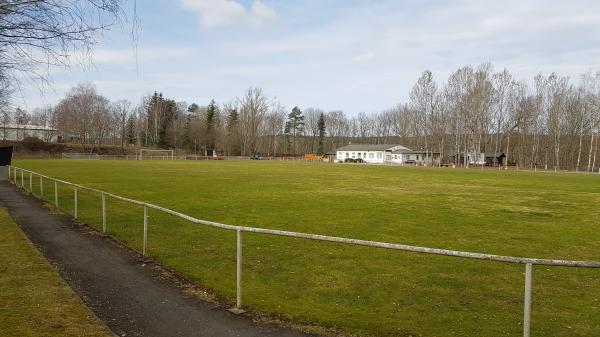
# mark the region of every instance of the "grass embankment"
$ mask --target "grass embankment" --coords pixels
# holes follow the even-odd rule
[[[7,214],[5,210],[0,208],[0,254],[1,258],[0,269],[0,336],[87,336],[91,337],[112,336],[100,322],[96,319],[53,268],[36,249]]]
[[[46,174],[170,208],[203,219],[231,224],[271,228],[441,248],[528,257],[600,260],[600,177],[596,175],[519,172],[512,171],[385,167],[381,166],[228,161],[184,162],[158,161],[32,161],[17,161],[17,164]],[[254,234],[244,234],[244,303],[260,310],[281,313],[291,318],[363,334],[403,336],[519,336],[521,332],[524,272],[523,266],[418,254]],[[148,251],[159,261],[230,298],[235,295],[235,233],[196,225],[150,210]],[[533,334],[541,336],[600,336],[600,270],[535,267],[533,289]],[[142,208],[108,199],[108,233],[139,250],[142,240]],[[83,220],[96,226],[100,224],[100,196],[80,191],[79,214]],[[61,209],[71,212],[73,203],[72,188],[59,186]],[[53,185],[45,183],[45,197],[53,201]],[[39,182],[34,178],[34,191],[39,194]]]

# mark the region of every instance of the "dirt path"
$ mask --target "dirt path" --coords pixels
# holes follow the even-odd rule
[[[50,213],[38,199],[24,195],[13,186],[6,182],[0,182],[0,205],[6,208],[31,241],[40,249],[47,259],[57,266],[62,276],[95,314],[118,336],[212,336],[216,337],[235,336],[245,337],[256,336],[271,336],[292,337],[309,336],[302,333],[277,327],[257,325],[248,318],[231,314],[215,304],[188,297],[175,285],[158,277],[151,267],[140,265],[138,256],[131,251],[118,245],[112,240],[87,233],[69,217]]]

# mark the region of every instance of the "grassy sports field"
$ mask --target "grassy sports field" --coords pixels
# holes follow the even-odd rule
[[[512,171],[410,168],[358,165],[312,164],[245,161],[174,162],[170,161],[103,161],[19,160],[16,165],[59,178],[160,205],[203,219],[234,224],[495,254],[544,258],[600,260],[600,175],[518,172]],[[524,266],[385,250],[254,234],[244,234],[244,303],[259,310],[279,313],[296,320],[343,329],[348,332],[386,336],[518,336],[521,332],[524,272]],[[150,255],[230,299],[235,295],[235,233],[196,225],[150,210],[148,238]],[[600,336],[600,270],[534,267],[532,336]],[[142,241],[142,208],[108,199],[108,232],[134,248],[140,249]],[[101,223],[100,196],[79,191],[79,216],[96,227]],[[73,203],[72,188],[59,186],[60,209],[71,212]],[[53,185],[44,182],[44,197],[53,201]],[[39,194],[39,180],[33,180],[34,191]]]

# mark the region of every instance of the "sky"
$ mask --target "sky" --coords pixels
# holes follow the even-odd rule
[[[175,100],[205,105],[212,99],[224,103],[241,96],[248,87],[260,87],[269,98],[279,100],[284,106],[317,107],[326,111],[342,110],[349,115],[377,112],[408,100],[409,91],[424,70],[431,70],[439,84],[443,83],[451,73],[460,67],[490,62],[496,71],[506,68],[519,80],[529,80],[538,73],[548,74],[552,72],[571,77],[576,82],[580,73],[600,70],[600,1],[594,0],[505,0],[501,1],[475,0],[377,0],[137,0],[137,15],[140,23],[135,44],[130,33],[131,22],[115,26],[101,38],[95,48],[92,64],[50,69],[51,85],[40,90],[40,85],[24,84],[14,103],[29,110],[48,104],[56,104],[77,82],[92,81],[100,93],[112,100],[126,99],[136,104],[146,95],[158,91]],[[129,2],[127,15],[134,13]]]

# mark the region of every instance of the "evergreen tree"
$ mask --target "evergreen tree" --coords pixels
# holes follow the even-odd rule
[[[183,141],[184,147],[195,150],[194,145],[194,139],[192,127],[192,118],[193,118],[191,113],[187,113],[185,117],[185,122],[183,134]],[[188,110],[189,112],[189,107]]]
[[[166,99],[163,97],[162,93],[155,92],[150,99],[146,109],[147,127],[145,138],[145,142],[146,146],[158,146],[162,148],[167,148],[173,146],[169,137],[169,132],[177,116],[177,105],[174,100]]]
[[[205,145],[206,155],[212,154],[215,148],[215,139],[216,137],[215,132],[218,115],[218,108],[214,100],[211,100],[207,107],[205,123],[206,144]]]
[[[137,142],[136,121],[134,116],[130,116],[127,121],[126,128],[126,134],[127,144],[136,144]]]
[[[188,112],[192,113],[192,114],[197,112],[200,108],[198,104],[194,103],[193,103],[187,108]]]
[[[239,143],[239,114],[236,108],[230,108],[227,118],[226,125],[227,134],[228,152],[233,155],[241,155],[241,147]]]
[[[297,153],[296,144],[297,137],[303,133],[305,124],[304,121],[304,117],[299,107],[295,106],[292,110],[287,117],[288,118],[285,124],[285,129],[284,131],[289,145],[292,149],[293,153],[295,154]]]
[[[170,138],[168,131],[169,131],[175,120],[177,113],[177,106],[174,100],[166,99],[168,100],[163,100],[162,113],[162,117],[160,122],[160,126],[158,142],[158,146],[162,148],[167,148],[175,146]]]
[[[324,142],[326,131],[325,117],[323,113],[321,113],[319,117],[318,123],[317,125],[319,136],[318,134],[319,139],[318,144],[318,149],[317,151],[319,155],[324,155]]]

